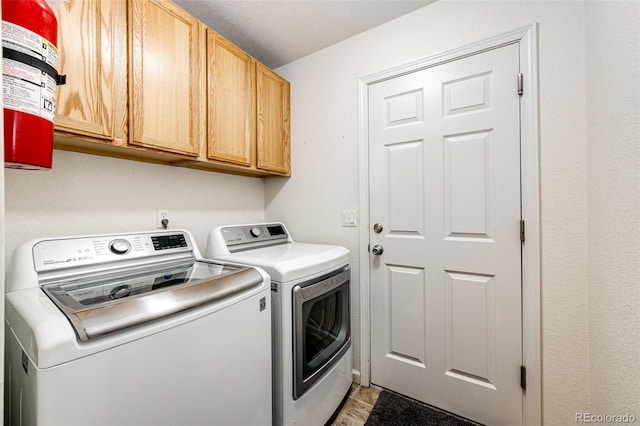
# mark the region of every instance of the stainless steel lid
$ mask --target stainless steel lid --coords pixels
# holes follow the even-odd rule
[[[158,266],[150,270],[146,268],[134,268],[130,270],[73,278],[43,285],[42,289],[69,319],[80,341],[85,341],[162,318],[214,302],[261,285],[263,278],[255,269],[200,261]]]

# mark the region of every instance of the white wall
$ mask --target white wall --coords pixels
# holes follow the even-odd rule
[[[280,68],[278,72],[292,82],[292,178],[266,181],[266,218],[284,220],[297,239],[344,244],[366,263],[368,254],[358,252],[358,233],[356,229],[339,227],[341,209],[358,209],[358,112],[357,81],[360,77],[533,23],[539,22],[539,85],[542,245],[543,418],[547,425],[575,423],[575,414],[589,409],[590,391],[588,345],[588,320],[586,212],[585,33],[585,5],[581,2],[528,2],[441,1]],[[353,282],[353,324],[355,368],[359,368],[359,278],[355,276]]]
[[[168,209],[170,216],[169,228],[184,228],[192,232],[200,249],[204,252],[208,230],[215,226],[231,223],[262,221],[264,217],[264,185],[262,179],[237,176],[54,150],[53,169],[48,171],[5,170],[6,234],[6,262],[17,245],[32,238],[103,233],[113,233],[156,229],[156,208]]]
[[[601,2],[588,2],[586,8],[587,96],[588,182],[589,335],[591,388],[591,409],[593,413],[633,413],[640,422],[640,76],[640,2],[619,3]]]

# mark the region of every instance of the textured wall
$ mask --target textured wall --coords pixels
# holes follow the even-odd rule
[[[170,214],[170,228],[185,228],[193,233],[201,250],[205,250],[207,232],[214,226],[230,223],[262,221],[264,217],[264,185],[261,179],[235,176],[55,150],[53,168],[49,171],[29,171],[5,170],[6,226],[6,249],[7,260],[17,245],[32,238],[150,230],[156,229],[156,208],[168,209]]]
[[[292,82],[292,178],[271,180],[266,183],[266,218],[284,220],[298,239],[338,243],[346,245],[361,262],[368,262],[368,253],[358,253],[358,233],[356,229],[339,227],[341,209],[358,209],[358,77],[367,75],[533,23],[539,23],[539,68],[540,156],[542,249],[543,415],[546,424],[574,424],[575,412],[583,410],[589,404],[588,315],[586,261],[586,194],[584,2],[528,2],[440,1],[422,9],[282,67],[278,71]],[[358,276],[354,278],[353,312],[355,368],[360,368],[359,292],[360,284]]]
[[[633,414],[640,422],[640,77],[640,2],[590,2],[586,5],[587,86],[588,187],[589,336],[591,383],[591,414]]]

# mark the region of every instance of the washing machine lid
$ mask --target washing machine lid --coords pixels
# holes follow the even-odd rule
[[[102,274],[94,274],[54,282],[42,285],[42,289],[70,321],[79,339],[84,341],[162,318],[219,300],[237,293],[249,290],[262,284],[263,278],[257,270],[251,268],[200,261],[187,261],[147,268],[135,268]]]
[[[343,246],[293,242],[232,253],[216,257],[216,259],[224,260],[236,263],[260,267],[270,275],[272,281],[283,283],[294,281],[324,273],[344,265],[350,261],[350,251]]]

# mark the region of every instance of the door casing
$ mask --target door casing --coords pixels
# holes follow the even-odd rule
[[[520,100],[521,136],[521,179],[522,217],[525,222],[526,238],[522,246],[522,271],[523,361],[527,371],[526,388],[524,395],[524,424],[537,425],[542,423],[541,398],[541,327],[540,244],[538,106],[537,23],[474,43],[366,76],[359,78],[359,175],[361,223],[359,235],[359,249],[362,257],[371,255],[368,251],[370,222],[369,217],[369,184],[368,85],[426,68],[431,67],[515,42],[519,43],[521,71],[523,75],[523,93]],[[360,384],[370,386],[371,357],[370,326],[370,261],[360,261]]]

